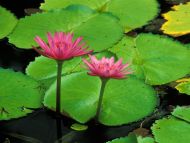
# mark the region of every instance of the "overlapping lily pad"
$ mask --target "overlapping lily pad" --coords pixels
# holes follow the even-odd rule
[[[155,138],[155,141],[159,143],[186,143],[190,142],[190,138],[189,134],[190,128],[190,124],[187,122],[183,121],[171,116],[167,117],[169,118],[164,118],[156,121],[156,123],[151,127],[152,131]]]
[[[190,72],[190,61],[189,59],[190,55],[190,51],[187,47],[180,43],[170,38],[158,35],[148,34],[141,34],[134,38],[128,37],[124,37],[123,40],[113,47],[114,48],[109,49],[119,57],[123,57],[125,61],[131,62],[134,72],[138,77],[143,79],[148,83],[154,85],[158,85],[167,83],[178,79],[183,77]]]
[[[31,78],[22,74],[23,73],[15,72],[8,70],[0,69],[0,96],[0,120],[7,120],[24,116],[34,111],[26,108],[40,108],[42,105],[43,96],[44,92],[43,89],[40,84]]]
[[[149,86],[145,84],[141,81],[133,77],[129,77],[131,78],[120,80],[112,80],[114,79],[109,80],[105,89],[104,97],[103,102],[102,109],[99,120],[102,124],[109,125],[118,125],[125,124],[139,120],[151,114],[154,110],[157,104],[157,98],[153,89]],[[62,78],[61,97],[61,110],[64,115],[65,111],[68,115],[79,122],[84,123],[88,121],[95,116],[97,108],[97,104],[99,96],[100,89],[101,83],[100,79],[97,77],[93,77],[86,74],[86,72],[79,72],[81,73],[76,73],[65,76]],[[45,106],[55,111],[55,93],[56,83],[54,83],[49,89],[46,93],[44,101]],[[141,109],[143,105],[143,111]]]
[[[59,8],[64,8],[70,5],[75,4],[80,4],[85,5],[93,9],[100,11],[107,11],[118,17],[120,20],[121,25],[124,27],[126,32],[127,32],[131,30],[142,26],[146,24],[156,16],[159,11],[159,6],[157,1],[155,0],[132,0],[134,1],[128,0],[71,0],[46,0],[44,1],[46,2],[41,4],[41,9],[45,10],[49,10]]]
[[[17,23],[17,19],[11,12],[0,6],[0,30],[1,28],[0,33],[0,39],[4,38],[6,36],[10,33],[11,33],[11,32]]]
[[[179,107],[176,107],[174,111],[173,110],[172,115],[179,118],[184,120],[188,122],[190,122],[190,107],[182,106],[183,107],[177,106]]]
[[[49,32],[61,31],[68,32],[74,32],[76,37],[80,36],[84,36],[84,41],[95,51],[101,51],[106,49],[110,47],[119,40],[120,40],[123,34],[123,31],[116,18],[110,14],[106,13],[102,13],[100,14],[84,6],[74,5],[76,6],[71,6],[65,9],[61,9],[42,13],[37,13],[30,16],[26,16],[25,18],[20,19],[13,33],[9,37],[9,42],[16,45],[17,47],[27,49],[37,45],[34,40],[34,37],[37,35],[41,37],[45,40],[46,38],[46,33]]]
[[[190,95],[190,78],[185,78],[187,79],[180,81],[182,82],[178,81],[179,83],[175,88],[181,93],[186,93],[184,94]]]
[[[185,4],[182,4],[175,6],[172,7],[172,11],[166,12],[168,13],[163,14],[163,17],[167,20],[162,26],[161,31],[162,29],[164,33],[176,37],[190,33],[190,11],[189,13],[190,6],[190,2],[189,2]]]

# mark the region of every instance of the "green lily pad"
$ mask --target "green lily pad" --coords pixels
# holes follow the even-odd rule
[[[131,78],[120,80],[116,80],[110,79],[107,84],[105,90],[103,102],[102,109],[99,120],[102,124],[109,125],[118,125],[125,124],[139,120],[151,114],[154,110],[157,103],[157,98],[155,95],[155,91],[149,86],[145,84],[141,81],[133,77],[129,77]],[[76,120],[81,123],[84,123],[88,121],[92,118],[96,116],[97,104],[99,97],[101,82],[99,78],[90,76],[85,73],[87,72],[81,72],[79,73],[69,74],[69,75],[62,77],[61,98],[61,111],[64,115],[65,112],[72,118]],[[55,96],[56,82],[47,90],[44,101],[44,105],[53,110],[55,110]],[[143,111],[141,109],[143,105]]]
[[[35,58],[35,61],[31,62],[26,69],[26,74],[34,78],[39,80],[46,79],[54,77],[56,77],[57,73],[57,64],[55,60],[42,56]],[[64,74],[71,73],[75,71],[75,72],[78,70],[75,70],[76,66],[80,64],[82,60],[81,61],[81,57],[77,57],[70,60],[68,60],[63,63],[62,74]]]
[[[38,35],[43,38],[42,39],[46,40],[46,33],[49,32],[62,31],[66,32],[71,31],[75,34],[76,37],[82,36],[86,42],[90,47],[92,49],[97,52],[97,51],[101,51],[106,49],[114,45],[117,41],[121,39],[123,35],[123,31],[116,18],[110,14],[106,13],[102,13],[100,14],[84,6],[74,5],[76,6],[71,6],[65,9],[61,9],[47,12],[33,14],[20,19],[17,26],[13,32],[9,36],[9,42],[16,45],[19,48],[29,49],[33,46],[37,46],[37,44],[34,40],[34,37]]]
[[[181,106],[183,107],[178,106],[177,109],[176,107],[172,113],[173,116],[177,117],[186,121],[190,122],[190,107]]]
[[[151,127],[154,137],[155,137],[155,141],[159,143],[186,143],[190,142],[190,138],[189,134],[190,130],[190,124],[181,120],[176,119],[175,117],[169,116],[168,118],[164,118],[156,121],[156,123]]]
[[[79,123],[76,123],[72,124],[70,128],[76,131],[83,131],[88,129],[88,126],[87,125],[77,124]]]
[[[155,0],[132,0],[134,1],[128,0],[71,0],[46,0],[44,1],[46,2],[41,4],[41,9],[46,10],[48,10],[60,8],[64,8],[70,5],[75,4],[80,4],[85,5],[89,7],[98,11],[105,11],[110,12],[114,15],[118,17],[120,20],[121,25],[124,27],[126,32],[130,31],[131,30],[142,26],[146,24],[151,20],[158,14],[159,10],[159,5],[157,1]]]
[[[124,37],[123,40],[116,45],[112,48],[109,50],[114,53],[119,57],[124,57],[122,58],[126,61],[131,62],[134,72],[138,77],[143,79],[149,84],[155,85],[159,85],[167,83],[178,79],[183,77],[190,72],[190,61],[189,59],[190,55],[190,51],[187,47],[180,43],[170,38],[164,36],[149,34],[141,34],[134,38],[128,37]]]
[[[154,139],[151,137],[144,137],[144,138],[140,136],[138,136],[137,139],[137,143],[155,143]]]
[[[0,77],[1,75],[0,82],[0,120],[8,120],[13,118],[17,118],[25,116],[29,113],[33,112],[34,111],[27,108],[38,108],[42,107],[42,103],[44,92],[44,91],[40,84],[31,78],[22,74],[18,72],[14,72],[10,70],[0,69]]]
[[[13,29],[17,23],[17,19],[11,12],[0,6],[0,30],[1,28],[0,33],[0,39],[4,38],[5,37],[12,32]]]

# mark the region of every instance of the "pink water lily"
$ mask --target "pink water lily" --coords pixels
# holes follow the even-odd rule
[[[74,37],[73,33],[55,32],[54,36],[51,35],[51,33],[47,33],[48,44],[47,44],[38,36],[36,36],[34,40],[39,44],[40,48],[33,47],[37,52],[44,56],[57,60],[65,60],[70,59],[74,57],[80,56],[91,53],[92,51],[93,50],[88,51],[88,48],[84,42],[82,42],[83,37],[80,37],[75,40],[74,41],[73,35]]]
[[[95,56],[89,55],[90,61],[88,61],[85,59],[83,59],[83,62],[86,64],[87,68],[90,72],[88,72],[88,74],[94,76],[98,76],[102,78],[114,78],[118,79],[125,78],[125,76],[132,73],[132,72],[129,67],[130,63],[122,64],[122,59],[120,59],[116,62],[115,63],[114,57],[108,58],[103,57],[101,60],[98,60]]]

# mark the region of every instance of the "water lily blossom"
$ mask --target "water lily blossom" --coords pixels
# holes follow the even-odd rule
[[[37,42],[40,47],[40,49],[33,47],[37,52],[44,56],[57,60],[65,60],[70,59],[74,57],[80,56],[88,54],[92,52],[92,50],[89,50],[88,52],[88,48],[84,42],[82,42],[83,38],[81,37],[80,37],[75,40],[74,40],[73,36],[75,35],[73,33],[55,32],[54,36],[51,35],[51,33],[47,33],[48,44],[44,41],[38,36],[36,36],[34,40]]]
[[[83,59],[83,62],[86,64],[87,68],[90,72],[88,72],[88,74],[94,76],[98,76],[102,78],[114,78],[118,79],[125,78],[125,76],[132,73],[129,68],[128,68],[130,64],[129,63],[123,64],[122,63],[122,59],[120,59],[116,62],[115,63],[114,57],[108,58],[103,57],[101,60],[98,60],[95,56],[89,55],[90,61],[88,61],[85,59]]]
[[[88,54],[92,52],[92,50],[88,50],[88,48],[84,42],[82,42],[83,37],[76,38],[74,41],[74,35],[73,33],[55,32],[54,36],[51,35],[51,33],[47,33],[47,37],[48,43],[47,43],[44,41],[38,36],[36,36],[34,40],[37,42],[40,47],[39,49],[35,47],[33,47],[38,53],[46,57],[53,59],[57,61],[57,78],[56,97],[56,111],[59,115],[61,110],[60,108],[61,106],[60,100],[61,102],[61,84],[62,68],[63,62],[72,58]]]

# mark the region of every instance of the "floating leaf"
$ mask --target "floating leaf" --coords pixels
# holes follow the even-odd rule
[[[39,108],[42,106],[43,90],[40,84],[31,78],[22,74],[23,73],[15,72],[8,70],[0,69],[0,96],[0,120],[7,120],[24,116],[27,114],[32,112],[32,110],[26,108]]]
[[[114,53],[119,57],[123,57],[124,60],[132,63],[132,67],[136,75],[141,78],[144,78],[147,84],[148,83],[154,85],[158,85],[167,83],[178,79],[183,77],[190,72],[190,59],[189,61],[190,54],[190,50],[185,46],[176,41],[174,41],[170,38],[164,37],[164,36],[149,34],[141,34],[135,38],[128,37],[124,37],[119,43],[109,50]]]
[[[39,80],[46,79],[54,77],[56,77],[57,73],[57,64],[55,60],[49,58],[43,57],[45,56],[41,56],[36,58],[35,57],[35,61],[31,62],[26,69],[26,73],[34,78]],[[76,66],[77,66],[81,63],[81,59],[82,58],[78,57],[70,60],[68,60],[63,63],[62,74],[65,74],[70,73],[78,70],[75,70]]]
[[[175,87],[180,93],[184,93],[188,95],[190,95],[190,83],[189,79],[186,79],[186,81],[183,81],[180,83]]]
[[[156,16],[159,11],[159,6],[157,1],[155,0],[132,0],[134,1],[128,0],[71,0],[46,0],[44,1],[46,2],[41,4],[41,9],[46,10],[48,10],[60,8],[64,8],[70,5],[75,4],[80,4],[85,5],[93,9],[100,11],[107,11],[118,17],[120,20],[120,22],[127,32],[131,30],[142,26],[146,24]]]
[[[87,125],[77,124],[79,123],[76,123],[72,124],[70,128],[77,131],[83,131],[88,129],[88,126]]]
[[[190,107],[186,107],[184,106],[182,107],[178,106],[177,109],[176,107],[172,113],[172,115],[179,118],[187,121],[190,122]]]
[[[50,11],[48,12],[34,14],[30,16],[26,16],[25,18],[20,19],[17,26],[13,32],[9,37],[9,42],[15,44],[17,47],[27,49],[32,47],[32,45],[37,46],[36,42],[34,41],[34,37],[37,35],[41,37],[45,40],[46,33],[49,32],[62,31],[66,32],[71,31],[77,36],[83,36],[88,45],[95,51],[101,51],[106,49],[110,47],[114,44],[119,40],[120,40],[123,34],[123,31],[116,18],[110,14],[106,13],[99,14],[88,8],[83,6],[79,6],[75,5],[76,6],[71,6],[66,9]]]
[[[57,64],[55,60],[50,59],[43,56],[42,56],[35,58],[35,61],[29,62],[31,63],[27,66],[26,71],[27,75],[28,75],[38,80],[43,80],[51,78],[55,78],[57,74]],[[76,57],[70,60],[64,61],[62,70],[62,74],[67,74],[71,73],[85,70],[84,67],[81,66],[82,60],[82,58],[80,57]],[[109,57],[114,56],[114,54],[110,52],[106,51],[104,52],[103,52],[95,54],[98,58],[100,58],[104,56]]]
[[[156,123],[151,127],[152,131],[155,138],[155,141],[159,143],[186,143],[190,142],[190,138],[189,134],[190,130],[190,124],[181,120],[179,120],[171,116],[170,117],[161,119],[156,121]]]
[[[144,138],[140,136],[138,136],[137,139],[137,143],[155,143],[154,139],[150,137],[144,137]]]
[[[11,12],[0,6],[0,30],[1,28],[0,33],[0,39],[1,39],[8,35],[13,29],[17,23],[17,19]]]
[[[131,78],[120,80],[115,80],[111,79],[109,80],[105,89],[104,97],[103,101],[102,110],[100,114],[100,122],[106,125],[119,125],[128,123],[136,121],[141,119],[151,114],[154,110],[157,103],[157,98],[153,89],[149,86],[144,84],[144,83],[133,77],[129,77]],[[97,108],[97,102],[98,102],[101,83],[100,79],[97,77],[93,77],[86,74],[86,72],[75,73],[62,77],[61,98],[61,109],[62,113],[66,112],[68,115],[79,122],[84,123],[86,122],[95,116]],[[45,106],[55,111],[55,95],[56,83],[54,83],[49,89],[46,93],[44,101]],[[141,109],[143,105],[143,111]]]
[[[163,14],[163,17],[167,20],[162,26],[161,31],[162,29],[164,33],[176,37],[190,33],[190,11],[189,13],[190,6],[190,2],[189,2],[185,4],[182,4],[175,6],[172,7],[172,11],[166,12],[168,13]]]

